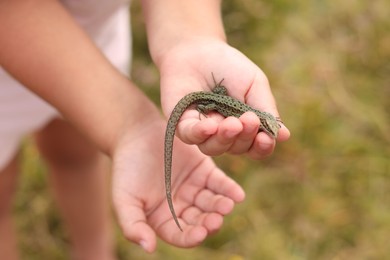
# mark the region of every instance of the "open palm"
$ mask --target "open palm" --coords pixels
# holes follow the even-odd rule
[[[131,137],[129,142],[124,142],[118,150],[114,158],[113,183],[113,198],[119,221],[125,236],[130,240],[141,245],[146,251],[153,252],[156,247],[156,235],[171,244],[181,247],[190,247],[198,245],[209,235],[219,230],[223,222],[223,216],[231,212],[235,203],[244,200],[244,193],[240,186],[218,169],[209,157],[205,156],[194,146],[187,145],[177,139],[174,148],[174,164],[172,180],[173,194],[173,200],[179,219],[184,231],[180,231],[173,220],[166,201],[164,187],[163,163],[162,158],[165,122],[157,117],[153,124],[149,124],[137,138]]]

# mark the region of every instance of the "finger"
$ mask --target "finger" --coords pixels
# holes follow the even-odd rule
[[[264,132],[260,132],[256,137],[254,142],[248,153],[249,156],[253,159],[258,160],[263,159],[271,155],[274,150],[275,146],[276,143],[274,139],[269,136],[265,133]]]
[[[246,100],[248,104],[253,106],[261,111],[264,111],[270,113],[276,117],[279,117],[279,113],[277,109],[276,102],[272,93],[269,82],[265,74],[260,71],[258,71],[246,97]]]
[[[199,144],[205,142],[209,137],[217,132],[218,128],[218,123],[214,119],[210,118],[206,118],[203,120],[192,118],[186,118],[188,119],[181,120],[177,127],[176,135],[185,143],[190,144]]]
[[[234,201],[231,199],[222,195],[213,193],[212,191],[208,190],[201,190],[203,191],[199,192],[195,198],[194,205],[204,212],[214,212],[218,213],[222,215],[226,215],[230,213],[233,209],[234,205]]]
[[[183,212],[183,219],[188,223],[192,225],[199,226],[199,225],[205,227],[207,230],[208,234],[212,234],[215,233],[222,227],[223,223],[223,216],[219,214],[215,213],[206,213],[198,208],[199,207],[190,207]]]
[[[238,136],[233,145],[230,147],[229,152],[235,154],[240,154],[248,152],[251,147],[254,140],[258,132],[260,121],[258,117],[252,112],[245,112],[239,119],[241,122],[243,126],[243,130],[242,131]]]
[[[199,145],[199,149],[205,154],[212,156],[220,155],[228,150],[232,145],[237,137],[241,132],[243,128],[242,124],[238,118],[232,117],[228,117],[222,121],[219,125],[218,130],[215,135],[213,135],[207,140],[203,143]]]
[[[276,117],[281,117],[278,111],[276,102],[272,93],[269,82],[267,78],[263,72],[259,71],[256,76],[251,86],[247,96],[247,103],[253,106],[261,111],[264,111],[270,113]],[[286,141],[290,137],[290,133],[286,126],[282,122],[280,131],[279,129],[278,141]]]
[[[222,195],[233,200],[233,201],[237,203],[242,202],[245,198],[245,193],[244,191],[239,184],[232,179],[227,176],[224,172],[217,168],[210,175],[206,181],[206,185],[208,189],[212,191],[213,193]]]
[[[281,124],[280,123],[281,127],[281,129],[280,127],[278,136],[277,141],[282,141],[280,142],[286,141],[288,140],[291,134],[290,133],[289,129],[282,123]]]
[[[155,251],[156,247],[156,234],[148,224],[146,224],[146,218],[144,212],[141,207],[143,206],[134,204],[133,205],[128,201],[124,203],[117,199],[114,202],[120,226],[125,238],[141,246],[145,251],[150,253]]]
[[[177,247],[188,248],[198,246],[207,237],[208,233],[207,229],[200,225],[190,225],[186,223],[182,224],[183,231],[180,231],[178,228],[172,229],[172,225],[175,223],[167,222],[160,227],[159,226],[158,232],[159,236],[165,241]]]

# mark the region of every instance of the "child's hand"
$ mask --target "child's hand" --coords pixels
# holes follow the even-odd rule
[[[213,72],[217,84],[223,79],[223,84],[228,90],[229,95],[257,109],[271,113],[276,117],[280,117],[266,77],[258,67],[240,52],[221,41],[199,41],[188,43],[184,43],[167,52],[159,65],[161,76],[162,103],[165,114],[169,116],[176,103],[186,94],[196,91],[211,91],[215,84],[212,77]],[[199,114],[196,110],[188,110],[182,117],[177,129],[177,136],[186,143],[198,145],[201,151],[208,155],[217,155],[227,152],[238,154],[246,153],[254,159],[260,159],[269,155],[274,151],[275,141],[265,133],[257,133],[260,122],[255,113],[246,113],[238,119],[230,117],[225,119],[221,116],[216,115],[200,119]],[[288,140],[290,133],[286,127],[282,126],[279,132],[278,141]]]
[[[239,185],[217,168],[210,158],[204,155],[194,146],[187,145],[177,139],[174,143],[172,185],[174,206],[184,232],[177,227],[169,210],[165,195],[163,167],[163,145],[165,128],[166,124],[158,116],[154,116],[153,122],[146,125],[136,134],[122,141],[114,156],[113,189],[113,199],[118,218],[124,234],[128,239],[140,245],[148,252],[153,252],[156,247],[156,235],[168,243],[180,247],[192,247],[198,245],[209,235],[219,230],[223,223],[223,216],[231,212],[235,204],[243,200],[245,196],[244,192]]]

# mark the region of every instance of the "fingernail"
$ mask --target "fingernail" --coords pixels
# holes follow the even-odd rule
[[[147,242],[145,240],[141,240],[139,243],[140,246],[146,251],[147,251]]]

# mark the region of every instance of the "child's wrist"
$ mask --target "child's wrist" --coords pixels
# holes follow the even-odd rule
[[[172,59],[173,58],[182,55],[182,54],[192,52],[192,50],[202,48],[202,46],[208,46],[212,45],[216,43],[220,44],[221,43],[226,43],[226,38],[221,35],[205,35],[199,36],[201,35],[194,36],[193,35],[186,37],[182,37],[171,44],[167,44],[164,46],[160,46],[153,51],[151,51],[151,55],[154,62],[160,71],[164,69],[164,66],[169,65]]]

